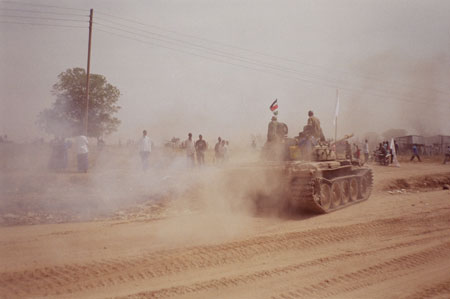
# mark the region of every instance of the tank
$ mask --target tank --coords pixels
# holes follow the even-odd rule
[[[353,160],[342,155],[337,155],[335,148],[353,135],[348,135],[334,143],[328,142],[321,142],[314,146],[302,146],[298,137],[294,138],[282,137],[276,142],[267,142],[263,148],[261,161],[250,167],[254,175],[248,177],[249,180],[253,181],[252,186],[260,185],[260,189],[253,187],[253,198],[259,210],[278,210],[294,212],[307,211],[315,213],[328,213],[367,200],[370,196],[373,184],[373,176],[372,171],[369,167],[362,165],[360,161]]]

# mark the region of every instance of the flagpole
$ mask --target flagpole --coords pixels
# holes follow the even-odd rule
[[[337,140],[337,115],[335,115],[335,137],[334,139],[336,143]],[[338,89],[336,89],[336,97],[337,101],[339,97],[338,93]]]

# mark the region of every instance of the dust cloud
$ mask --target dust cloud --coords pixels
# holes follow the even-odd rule
[[[76,222],[113,220],[124,221],[156,221],[160,219],[166,219],[164,226],[160,226],[156,235],[169,245],[208,240],[212,242],[242,234],[242,228],[258,213],[254,195],[271,192],[267,186],[268,177],[264,174],[255,175],[251,168],[242,167],[243,162],[257,161],[259,157],[258,151],[236,147],[230,147],[230,161],[225,162],[214,161],[214,150],[210,148],[206,155],[206,165],[202,167],[188,168],[184,150],[162,147],[155,147],[150,160],[150,169],[143,172],[137,145],[107,146],[101,150],[92,144],[89,155],[90,167],[88,173],[76,173],[76,154],[72,147],[69,152],[69,167],[65,170],[55,172],[47,169],[51,154],[51,147],[47,144],[35,144],[31,148],[18,144],[3,144],[2,149],[0,189],[2,200],[0,208],[0,217],[4,225]]]

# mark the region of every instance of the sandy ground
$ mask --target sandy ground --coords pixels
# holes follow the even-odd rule
[[[126,217],[127,212],[122,212],[123,217],[109,220],[69,223],[29,225],[7,225],[0,228],[0,297],[5,298],[223,298],[450,298],[450,191],[442,189],[441,184],[450,177],[450,166],[430,163],[404,163],[401,168],[374,166],[375,184],[372,194],[368,201],[325,215],[301,215],[289,218],[257,216],[221,209],[178,209],[178,213],[166,213],[158,218]]]

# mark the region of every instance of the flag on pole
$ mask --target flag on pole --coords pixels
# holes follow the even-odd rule
[[[338,89],[336,94],[337,94],[336,104],[335,113],[335,114],[333,122],[333,125],[336,126],[338,114],[339,114],[339,98]]]
[[[275,113],[274,110],[275,112],[278,108],[278,106],[277,99],[275,99],[275,100],[270,106],[270,110]]]
[[[394,163],[390,164],[396,167],[400,167],[400,165],[397,158],[397,154],[395,148],[394,138],[391,138],[390,148],[392,152],[393,158],[392,162]]]

